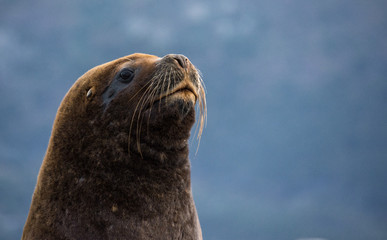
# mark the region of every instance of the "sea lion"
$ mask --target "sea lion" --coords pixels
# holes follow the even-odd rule
[[[183,55],[170,54],[160,58],[156,56],[143,54],[133,54],[98,66],[88,71],[76,81],[64,98],[58,110],[54,123],[47,151],[40,170],[29,213],[24,228],[22,239],[202,239],[201,229],[191,191],[188,140],[191,129],[195,121],[195,103],[200,111],[198,136],[201,135],[206,114],[205,92],[200,75],[192,63]]]

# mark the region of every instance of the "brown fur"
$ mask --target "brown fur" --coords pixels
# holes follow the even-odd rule
[[[202,83],[195,67],[183,55],[168,55],[162,58],[143,54],[133,54],[93,68],[78,79],[62,101],[55,120],[48,148],[40,170],[28,217],[24,229],[22,239],[202,239],[201,230],[192,196],[190,178],[190,165],[188,157],[188,140],[191,128],[195,120],[195,104],[198,100],[203,122],[205,114],[205,101]],[[133,79],[128,83],[122,83],[121,73],[125,67],[134,71]],[[183,88],[187,90],[174,92]]]

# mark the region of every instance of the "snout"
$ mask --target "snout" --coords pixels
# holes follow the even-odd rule
[[[162,61],[167,62],[174,64],[175,64],[180,67],[180,68],[185,69],[189,68],[191,65],[191,63],[187,57],[181,54],[167,54],[169,55],[165,55],[162,59]]]

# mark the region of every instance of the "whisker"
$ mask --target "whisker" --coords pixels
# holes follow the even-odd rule
[[[195,134],[197,137],[198,143],[197,147],[195,155],[196,154],[197,154],[199,147],[201,139],[202,134],[205,126],[207,123],[207,112],[206,95],[206,91],[205,87],[204,82],[201,77],[200,73],[197,69],[197,73],[196,75],[198,82],[199,86],[198,93],[199,96],[198,103],[197,109],[198,107],[199,113],[198,122],[195,129]]]
[[[144,116],[142,116],[142,112],[147,104],[150,104],[150,112],[151,110],[153,105],[152,104],[156,99],[156,95],[158,88],[159,90],[160,81],[157,80],[160,79],[160,75],[163,76],[160,74],[156,74],[150,81],[151,83],[144,94],[139,101],[139,104],[140,102],[142,103],[137,106],[139,106],[139,113],[137,117],[136,137],[137,141],[137,148],[142,158],[141,143],[140,144],[141,137],[142,123],[144,119]],[[149,133],[149,120],[150,114],[148,117],[148,125],[147,130]]]
[[[157,84],[153,90],[150,94],[149,99],[150,102],[155,102],[156,100],[157,91],[159,91],[159,87],[161,83],[161,81],[157,81]],[[147,133],[149,136],[149,128],[150,114],[148,115],[147,124]],[[152,111],[153,105],[152,103],[150,107],[150,112]],[[163,75],[161,73],[159,78],[156,79],[162,79],[162,78]],[[159,113],[161,110],[159,107]],[[164,85],[164,80],[163,83]],[[158,105],[160,106],[160,104]]]
[[[128,144],[128,149],[130,149],[130,141],[132,129],[133,127],[134,119],[138,110],[139,104],[140,106],[141,101],[151,88],[152,86],[152,82],[148,82],[147,85],[146,83],[142,89],[146,86],[148,87],[146,89],[140,98],[133,113],[129,129]],[[140,153],[141,155],[141,150]],[[140,115],[140,112],[139,113]]]
[[[149,89],[151,90],[147,92],[147,96],[146,97],[142,99],[142,102],[140,108],[140,112],[137,118],[137,130],[136,134],[137,142],[137,147],[139,151],[141,156],[142,156],[140,144],[141,136],[142,123],[144,118],[144,116],[142,116],[141,111],[143,110],[147,103],[150,103],[150,113],[153,104],[152,103],[155,99],[153,96],[155,95],[159,85],[160,84],[159,81],[155,81],[152,79],[158,79],[156,78],[152,78],[151,80],[153,89]],[[157,86],[153,87],[153,86],[155,82]],[[148,117],[148,123],[149,125],[149,120],[150,114]],[[148,128],[147,126],[147,130],[148,132]]]
[[[163,78],[162,83],[163,81],[161,91],[165,91],[165,85],[164,85],[167,80],[167,74],[164,74],[162,80]],[[160,101],[159,108],[159,113],[161,110],[161,103]],[[163,72],[165,72],[164,70]]]

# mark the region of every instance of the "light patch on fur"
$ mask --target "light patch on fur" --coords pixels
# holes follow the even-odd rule
[[[163,152],[160,153],[160,158],[161,162],[163,162],[167,159],[167,155]]]
[[[117,212],[118,211],[118,207],[117,204],[113,204],[112,208],[112,212]]]

